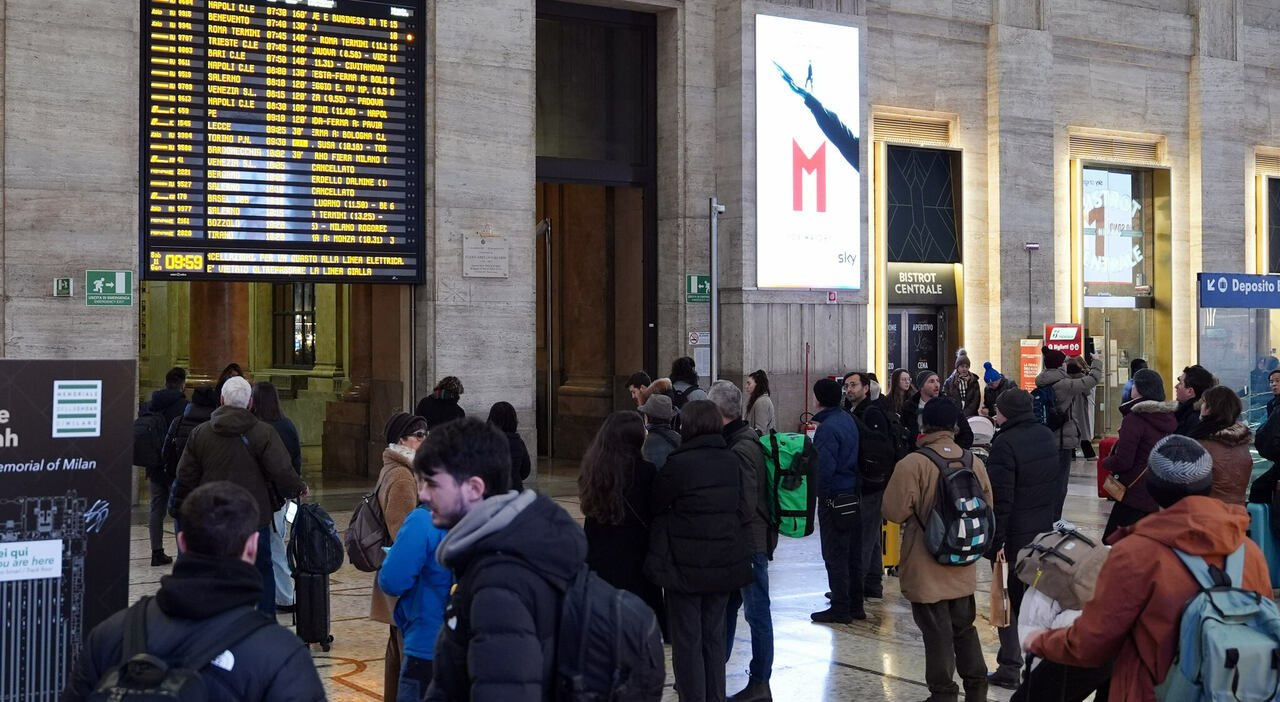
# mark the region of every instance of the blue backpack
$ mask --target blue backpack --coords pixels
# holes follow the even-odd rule
[[[1065,423],[1067,418],[1066,414],[1057,410],[1056,395],[1051,384],[1037,387],[1031,391],[1033,415],[1040,423],[1055,431],[1061,428]]]
[[[1156,687],[1157,698],[1165,702],[1180,702],[1228,700],[1245,702],[1277,699],[1280,693],[1280,612],[1273,600],[1242,588],[1245,548],[1243,544],[1225,559],[1225,572],[1209,565],[1201,558],[1173,549],[1202,589],[1184,608],[1179,629],[1179,642],[1174,661],[1164,681]]]

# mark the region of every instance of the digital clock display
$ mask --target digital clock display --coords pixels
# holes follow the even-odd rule
[[[270,279],[418,283],[423,275],[421,230],[422,0],[259,0],[253,3],[212,0],[143,0],[142,80],[141,213],[143,276],[149,279],[261,280]]]

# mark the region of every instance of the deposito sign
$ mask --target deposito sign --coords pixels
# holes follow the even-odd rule
[[[1076,324],[1045,324],[1045,346],[1063,352],[1069,358],[1083,354],[1083,334],[1082,325]]]
[[[1280,275],[1263,275],[1232,273],[1211,273],[1206,272],[1198,274],[1198,285],[1201,308],[1249,308],[1280,309]]]

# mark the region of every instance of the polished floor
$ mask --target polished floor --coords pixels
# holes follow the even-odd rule
[[[848,625],[820,625],[809,622],[809,613],[825,607],[826,579],[816,534],[804,539],[783,539],[769,568],[776,651],[771,687],[776,697],[794,702],[880,698],[889,702],[916,702],[929,696],[923,681],[923,647],[906,601],[900,596],[896,578],[886,577],[884,601],[867,605],[868,619]],[[331,577],[334,647],[326,653],[313,646],[313,656],[332,701],[351,702],[382,699],[383,661],[387,628],[367,619],[373,576],[347,565]],[[1111,504],[1096,497],[1093,462],[1076,462],[1064,515],[1085,532],[1100,536]],[[132,529],[130,598],[154,592],[167,569],[150,567],[144,514],[134,510],[142,519]],[[579,519],[575,482],[564,468],[546,467],[535,487],[555,499]],[[727,668],[727,687],[730,694],[746,685],[750,630],[740,619],[733,654]],[[340,526],[345,525],[361,490],[327,487],[318,497]],[[981,572],[979,579],[979,629],[990,668],[995,669],[996,631],[987,624],[989,572]],[[992,687],[989,699],[1007,701],[1011,692]],[[669,677],[664,700],[678,700]],[[281,624],[290,625],[290,616],[280,615]]]

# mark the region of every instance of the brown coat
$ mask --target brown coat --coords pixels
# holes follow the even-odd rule
[[[1112,538],[1113,548],[1099,575],[1093,599],[1087,603],[1080,618],[1070,627],[1052,630],[1032,642],[1031,652],[1052,661],[1074,666],[1093,667],[1115,660],[1109,695],[1112,702],[1155,702],[1154,686],[1166,677],[1178,645],[1178,630],[1183,608],[1200,587],[1171,548],[1204,557],[1212,566],[1224,567],[1225,556],[1244,543],[1246,550],[1242,587],[1270,597],[1271,585],[1264,556],[1246,535],[1250,519],[1245,509],[1208,497],[1190,496],[1121,530]]]
[[[931,459],[915,451],[897,463],[883,496],[882,512],[885,519],[904,525],[901,543],[899,577],[902,594],[912,603],[926,604],[972,596],[976,589],[977,563],[961,567],[941,565],[925,546],[921,520],[926,519],[935,502],[939,471]],[[950,431],[925,434],[918,443],[921,448],[930,447],[945,456],[948,451],[958,455],[961,450]],[[973,467],[988,504],[992,504],[992,490],[985,467],[981,460],[974,456]]]
[[[1250,448],[1252,433],[1245,423],[1237,423],[1206,437],[1196,439],[1212,457],[1212,489],[1211,496],[1230,504],[1245,505],[1253,464]]]
[[[416,480],[412,470],[412,452],[403,447],[389,447],[383,450],[384,464],[378,479],[379,489],[378,497],[390,535],[393,541],[410,512],[418,506]],[[393,614],[397,598],[388,595],[375,585],[372,589],[370,618],[379,622],[394,624]]]

